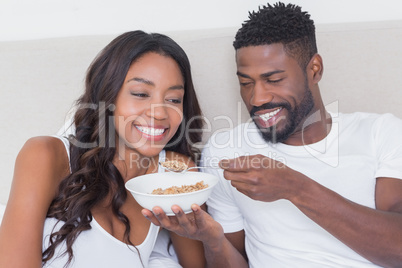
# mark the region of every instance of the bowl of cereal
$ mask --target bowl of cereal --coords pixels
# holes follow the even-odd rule
[[[205,203],[209,197],[213,188],[218,183],[218,177],[209,173],[201,172],[186,172],[184,173],[168,172],[159,173],[147,174],[133,178],[126,182],[125,186],[130,192],[138,203],[143,207],[150,210],[154,207],[157,206],[161,207],[168,216],[174,215],[171,209],[172,205],[177,205],[181,207],[186,214],[192,212],[191,207],[192,204],[196,204],[201,205]]]

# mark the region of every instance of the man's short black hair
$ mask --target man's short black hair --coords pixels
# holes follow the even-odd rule
[[[284,49],[288,55],[296,59],[304,71],[311,58],[317,51],[314,22],[308,13],[301,10],[301,7],[291,4],[286,5],[281,2],[275,4],[259,7],[258,11],[249,12],[249,20],[245,21],[237,32],[233,45],[236,50],[243,47],[251,46],[268,45],[276,43],[280,43],[284,45]]]

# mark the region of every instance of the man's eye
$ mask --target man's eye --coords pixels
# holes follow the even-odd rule
[[[284,79],[278,79],[274,80],[267,80],[268,83],[277,83],[283,80]]]
[[[247,86],[251,84],[251,82],[240,82],[240,85],[243,86]]]

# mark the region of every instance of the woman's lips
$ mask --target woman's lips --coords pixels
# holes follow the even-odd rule
[[[157,141],[163,139],[165,133],[168,128],[154,127],[143,126],[135,125],[136,129],[140,131],[145,138],[155,140],[153,141]]]

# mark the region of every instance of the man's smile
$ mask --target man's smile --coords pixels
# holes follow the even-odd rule
[[[262,119],[262,120],[267,121],[273,117],[279,112],[282,110],[282,107],[279,108],[273,111],[262,114],[257,114],[259,115],[255,114],[258,116]]]

